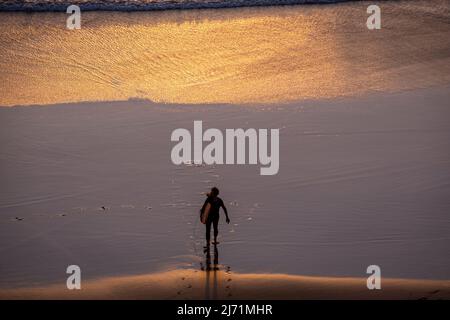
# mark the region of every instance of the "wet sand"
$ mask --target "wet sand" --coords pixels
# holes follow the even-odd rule
[[[231,224],[226,224],[222,216],[219,226],[219,264],[228,266],[237,274],[285,274],[321,277],[365,277],[367,265],[379,265],[385,278],[449,280],[449,176],[449,91],[446,87],[388,95],[376,95],[355,99],[302,103],[276,107],[250,107],[222,105],[162,105],[144,101],[126,101],[118,103],[92,103],[48,106],[0,108],[0,127],[2,182],[0,196],[0,252],[3,258],[0,263],[0,286],[3,290],[33,286],[45,287],[53,283],[65,283],[67,266],[75,264],[81,267],[83,280],[146,274],[175,269],[197,269],[203,260],[204,228],[197,217],[207,191],[214,185],[218,186],[230,212]],[[206,128],[280,128],[280,172],[273,176],[260,176],[259,165],[174,166],[171,161],[171,132],[177,128],[191,128],[197,119],[203,119]],[[293,286],[293,297],[303,296]],[[245,296],[245,290],[235,294]]]
[[[24,288],[0,291],[0,299],[148,299],[408,299],[412,300],[439,299],[450,299],[450,281],[387,279],[382,279],[380,290],[367,290],[365,278],[348,278],[314,277],[279,274],[243,274],[228,272],[220,270],[203,271],[190,269],[135,276],[115,277],[89,281],[82,284],[81,290],[67,290],[64,284],[53,285],[44,287]]]

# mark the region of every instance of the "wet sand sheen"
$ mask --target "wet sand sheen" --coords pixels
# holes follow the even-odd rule
[[[383,278],[449,280],[450,188],[449,148],[450,132],[448,103],[450,91],[445,88],[330,102],[326,101],[263,110],[251,107],[233,106],[168,106],[136,101],[8,108],[0,108],[1,167],[4,181],[0,194],[0,250],[4,258],[1,265],[0,287],[4,289],[65,282],[67,265],[80,265],[83,280],[148,273],[185,267],[197,269],[203,259],[204,227],[199,221],[198,212],[204,200],[204,192],[217,184],[230,212],[231,224],[227,225],[222,216],[219,230],[219,261],[241,274],[287,274],[336,277],[364,277],[367,266],[374,264],[381,266]],[[170,132],[178,128],[191,128],[197,119],[203,119],[206,128],[282,128],[280,172],[274,176],[260,176],[258,166],[174,166],[170,160]]]
[[[149,299],[409,299],[413,300],[438,299],[450,299],[450,281],[391,279],[382,279],[382,290],[367,290],[365,278],[348,278],[312,277],[281,274],[250,274],[228,273],[220,270],[202,271],[191,269],[177,270],[145,275],[108,278],[83,282],[81,290],[67,290],[65,284],[34,288],[24,288],[0,291],[0,299]]]
[[[89,101],[115,101],[138,97],[158,102],[177,103],[277,103],[310,98],[328,98],[358,95],[376,91],[397,91],[450,83],[450,29],[447,23],[449,10],[441,2],[434,8],[420,2],[388,2],[383,5],[383,29],[378,32],[371,32],[365,27],[367,2],[324,6],[302,6],[162,12],[91,12],[83,13],[82,30],[72,31],[65,29],[66,15],[61,13],[0,13],[0,47],[1,89],[0,106]]]

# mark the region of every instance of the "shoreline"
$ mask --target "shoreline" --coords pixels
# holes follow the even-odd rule
[[[236,273],[219,270],[203,271],[191,269],[182,269],[144,275],[102,278],[81,283],[81,290],[69,290],[65,288],[65,283],[40,287],[0,290],[0,300],[19,299],[31,300],[36,299],[95,299],[157,300],[164,299],[178,300],[189,299],[235,300],[248,299],[260,300],[264,299],[275,300],[279,299],[298,300],[306,299],[333,300],[347,299],[354,300],[390,299],[399,300],[431,300],[450,299],[450,280],[442,280],[382,279],[380,290],[368,290],[366,286],[366,278],[317,277],[280,274],[270,274]]]
[[[99,107],[107,105],[112,106],[125,106],[132,105],[135,107],[148,107],[160,111],[172,109],[189,111],[201,109],[224,109],[229,108],[258,111],[261,110],[286,110],[300,108],[309,108],[326,107],[335,104],[341,105],[346,104],[354,104],[360,101],[367,103],[372,103],[377,100],[382,101],[406,98],[410,96],[435,95],[441,96],[446,94],[450,89],[449,83],[440,85],[418,88],[412,88],[396,91],[373,91],[359,95],[355,95],[331,97],[313,97],[274,103],[276,102],[255,102],[241,103],[219,102],[191,103],[161,102],[152,100],[148,98],[131,97],[123,100],[92,100],[70,101],[64,101],[47,104],[43,103],[4,105],[0,104],[0,110],[18,110],[42,108],[58,108]]]

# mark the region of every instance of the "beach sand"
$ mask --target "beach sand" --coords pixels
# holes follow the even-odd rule
[[[63,285],[5,290],[0,290],[0,299],[128,299],[132,300],[141,299],[192,299],[198,300],[207,299],[332,299],[384,299],[421,300],[450,299],[450,281],[415,280],[395,279],[382,279],[380,290],[368,290],[366,284],[366,279],[360,278],[311,277],[280,274],[247,274],[231,273],[224,271],[202,271],[191,269],[185,269],[145,275],[106,278],[83,283],[80,290],[69,290]]]

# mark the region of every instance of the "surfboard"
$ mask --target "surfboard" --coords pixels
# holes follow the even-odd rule
[[[200,219],[203,224],[206,224],[206,222],[208,218],[210,212],[211,206],[212,205],[208,202],[205,207],[205,208],[201,214]]]

